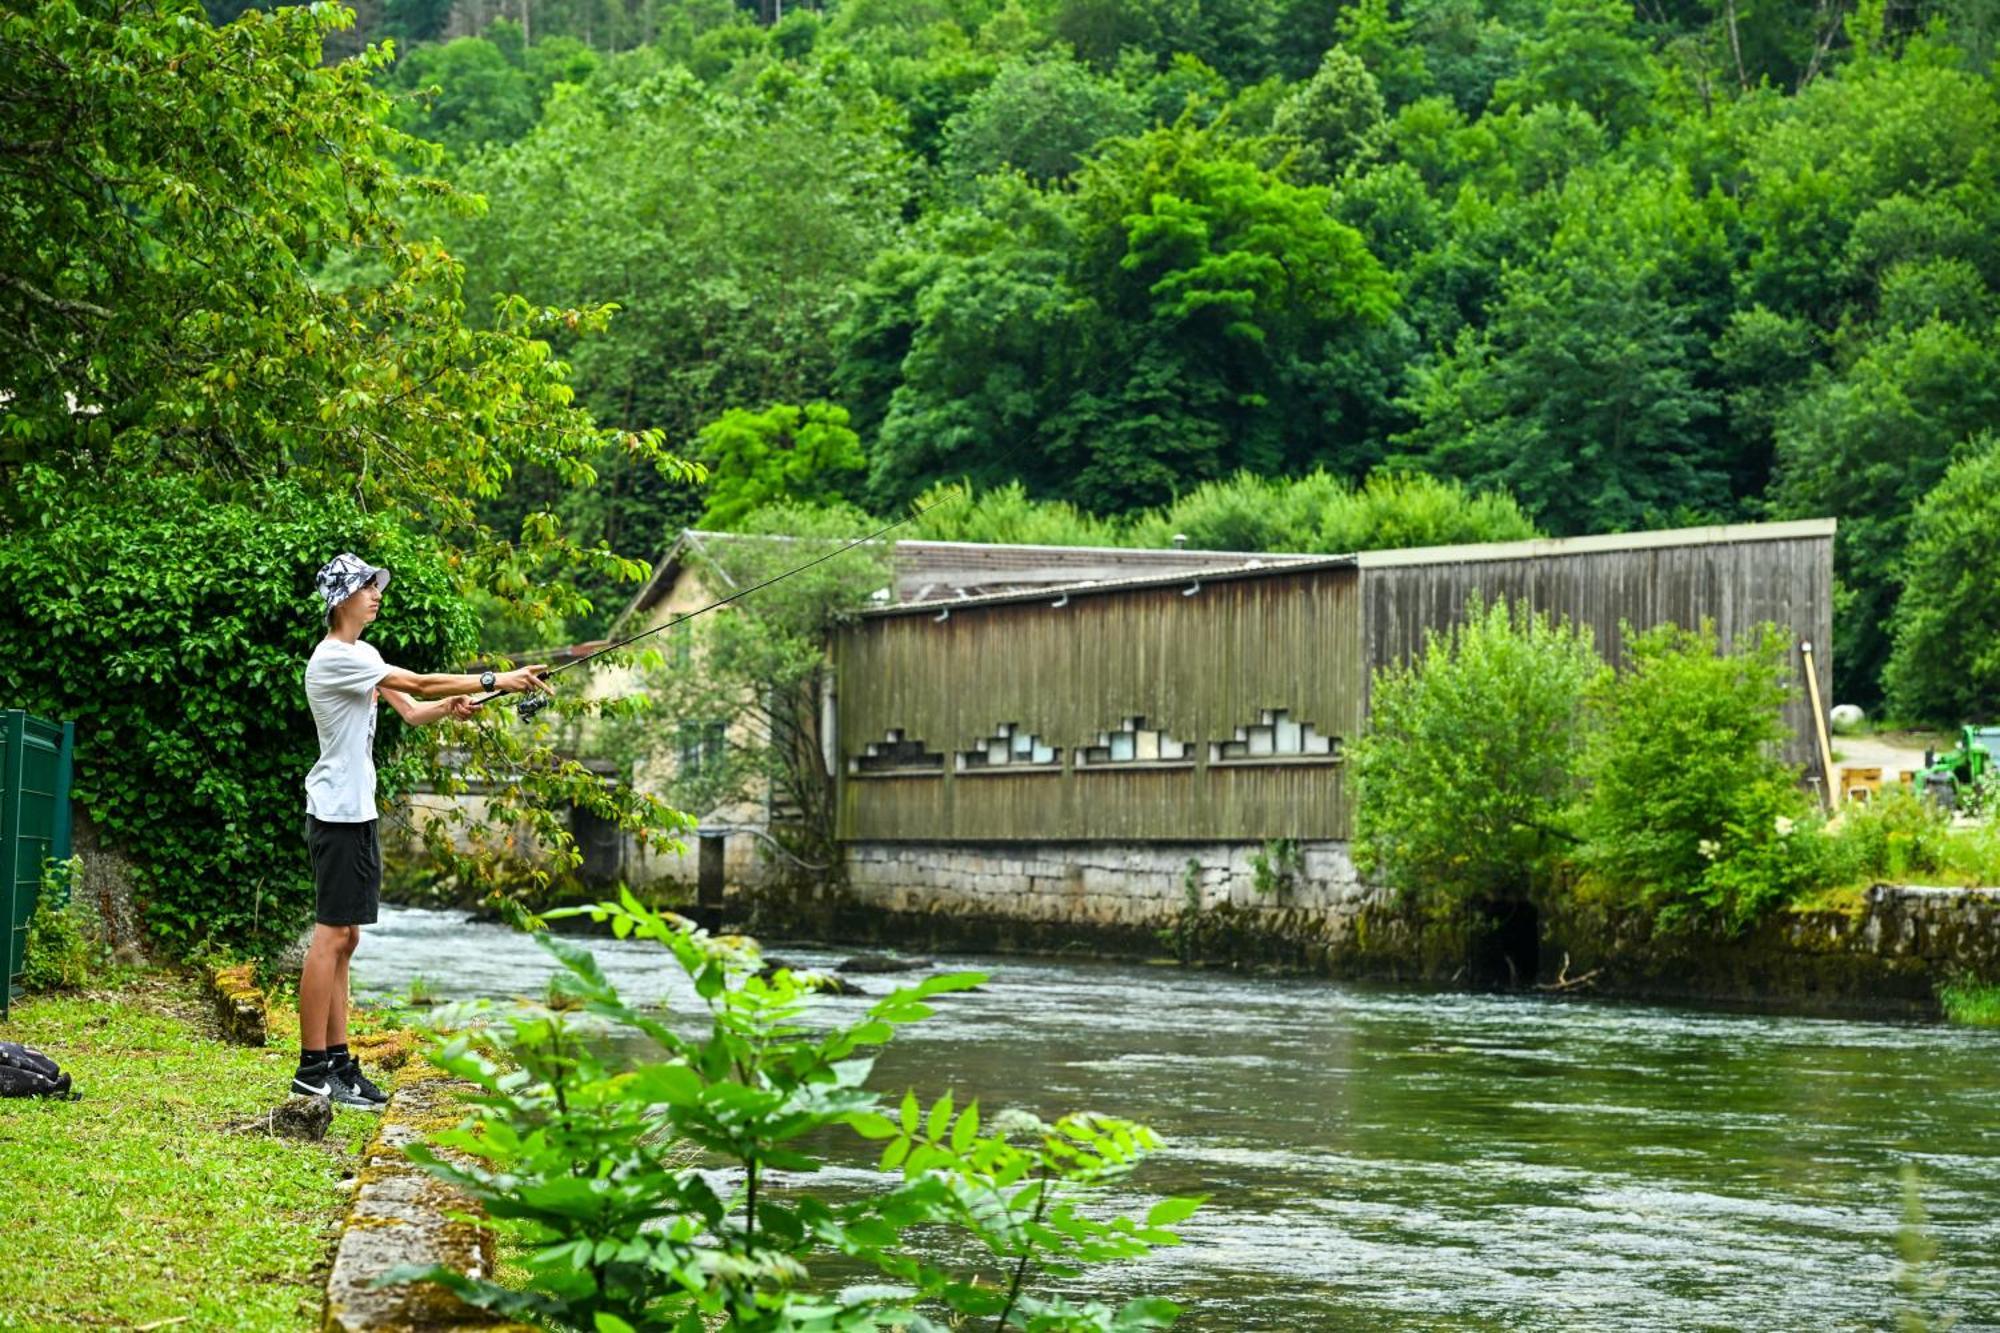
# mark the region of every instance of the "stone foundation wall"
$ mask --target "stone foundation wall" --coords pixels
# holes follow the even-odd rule
[[[1104,843],[960,844],[850,843],[847,858],[848,887],[858,905],[896,912],[1005,918],[1089,927],[1171,927],[1186,909],[1211,910],[1227,905],[1239,911],[1298,911],[1334,916],[1349,915],[1381,895],[1360,882],[1344,842],[1297,842],[1296,865],[1288,865],[1259,843],[1118,844]],[[1262,855],[1268,866],[1261,878],[1255,862]]]
[[[777,934],[824,932],[842,940],[930,950],[1057,952],[1241,966],[1448,986],[1531,984],[1605,996],[1766,1004],[1821,1011],[1934,1014],[1937,983],[1962,977],[2000,984],[2000,891],[1877,885],[1844,910],[1782,911],[1742,936],[1656,932],[1644,915],[1590,910],[1566,901],[1539,902],[1533,915],[1506,928],[1470,911],[1445,919],[1427,917],[1392,891],[1362,882],[1343,842],[1298,843],[1296,860],[1282,867],[1265,844],[959,843],[849,843],[844,892],[807,901],[738,890],[754,929]]]

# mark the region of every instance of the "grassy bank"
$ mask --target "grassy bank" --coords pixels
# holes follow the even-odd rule
[[[193,981],[142,973],[105,990],[24,1000],[0,1027],[0,1036],[45,1050],[71,1072],[83,1099],[75,1102],[0,1101],[0,1329],[154,1328],[305,1331],[317,1323],[325,1274],[347,1196],[337,1186],[352,1169],[374,1120],[364,1113],[340,1112],[325,1143],[311,1144],[224,1132],[227,1126],[267,1110],[285,1097],[296,1048],[296,1015],[274,1008],[268,1049],[248,1049],[220,1043]]]
[[[2000,1028],[2000,985],[1992,985],[1971,981],[1961,981],[1938,986],[1938,996],[1940,1005],[1949,1021],[1965,1025]]]

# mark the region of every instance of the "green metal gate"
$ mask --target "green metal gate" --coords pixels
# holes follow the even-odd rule
[[[17,997],[16,982],[23,967],[27,926],[36,906],[45,859],[66,860],[71,852],[70,792],[73,755],[74,723],[53,722],[16,710],[0,711],[0,929],[5,971],[0,971],[0,1017]]]

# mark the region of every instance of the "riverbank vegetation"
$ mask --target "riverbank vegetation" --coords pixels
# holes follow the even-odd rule
[[[398,1270],[398,1277],[439,1282],[480,1307],[565,1327],[605,1329],[952,1327],[937,1320],[995,1319],[994,1326],[1123,1333],[1171,1326],[1179,1309],[1165,1300],[1138,1298],[1115,1308],[1043,1291],[1050,1278],[1072,1285],[1089,1267],[1178,1242],[1169,1226],[1194,1211],[1198,1199],[1163,1199],[1141,1219],[1105,1216],[1085,1200],[1127,1173],[1158,1141],[1144,1126],[1083,1112],[1047,1124],[1032,1115],[957,1105],[948,1091],[925,1106],[909,1091],[896,1103],[866,1088],[875,1049],[933,1012],[929,1001],[976,988],[977,974],[936,975],[875,1002],[858,1021],[823,1030],[803,1024],[813,979],[765,963],[752,941],[696,932],[627,896],[586,910],[619,937],[655,941],[672,957],[706,1007],[706,1030],[697,1036],[623,1000],[585,946],[544,933],[536,936],[561,966],[549,990],[562,1004],[471,1010],[484,1018],[433,1058],[480,1089],[467,1124],[434,1140],[468,1155],[455,1163],[421,1147],[411,1155],[434,1174],[484,1203],[518,1255],[525,1281],[517,1287],[443,1268]],[[840,1130],[878,1163],[887,1181],[857,1198],[812,1190],[809,1174],[828,1162],[827,1136]],[[608,1022],[639,1032],[662,1049],[662,1059],[608,1060],[594,1039]],[[812,1280],[829,1263],[853,1275],[837,1290]],[[691,1170],[690,1149],[723,1173]],[[940,1227],[966,1246],[936,1244]]]
[[[197,986],[183,975],[129,969],[97,973],[85,988],[28,997],[0,1025],[0,1040],[19,1041],[51,1054],[73,1076],[78,1101],[0,1100],[0,1155],[6,1162],[6,1189],[0,1192],[0,1289],[7,1292],[0,1328],[197,1327],[307,1330],[316,1326],[325,1273],[346,1200],[337,1184],[355,1169],[373,1118],[339,1113],[325,1142],[310,1143],[228,1130],[262,1115],[283,1097],[295,1059],[296,1014],[279,1005],[270,1010],[271,1048],[244,1048],[219,1041]]]
[[[1440,912],[1561,893],[1602,907],[1639,913],[1658,927],[1736,934],[1788,904],[1820,901],[1882,880],[1967,885],[2000,885],[2000,823],[1993,812],[1962,822],[1917,794],[1892,788],[1829,819],[1778,752],[1787,734],[1780,712],[1796,687],[1788,680],[1791,645],[1769,625],[1722,646],[1710,626],[1625,632],[1621,671],[1600,660],[1588,630],[1531,613],[1524,605],[1486,607],[1448,634],[1432,634],[1421,657],[1375,677],[1373,729],[1353,746],[1358,791],[1356,860]]]

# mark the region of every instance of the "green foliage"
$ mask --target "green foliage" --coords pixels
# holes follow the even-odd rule
[[[1434,907],[1523,896],[1556,848],[1566,810],[1577,794],[1577,740],[1589,691],[1600,688],[1609,671],[1596,652],[1588,628],[1554,623],[1526,607],[1473,603],[1451,633],[1431,633],[1419,658],[1377,672],[1372,685],[1370,729],[1351,749],[1359,796],[1355,840],[1356,864]]]
[[[1318,72],[1278,105],[1271,125],[1274,133],[1299,143],[1298,170],[1304,179],[1326,183],[1373,158],[1386,134],[1384,101],[1373,76],[1359,57],[1338,46],[1328,51]]]
[[[1009,61],[945,126],[943,162],[945,177],[964,185],[975,177],[1013,168],[1040,185],[1068,177],[1094,144],[1107,137],[1133,133],[1143,125],[1135,95],[1066,58]]]
[[[83,871],[80,856],[60,862],[46,861],[35,908],[27,923],[20,984],[30,993],[80,989],[108,961],[102,923],[88,901],[72,892]]]
[[[178,951],[209,939],[277,947],[295,937],[314,901],[303,837],[300,782],[317,755],[314,729],[299,682],[305,659],[324,632],[312,574],[333,552],[354,549],[395,574],[377,641],[387,660],[432,665],[463,660],[472,647],[470,621],[438,553],[383,519],[360,516],[350,502],[316,497],[294,485],[272,484],[234,504],[205,503],[194,480],[177,478],[91,490],[36,468],[38,520],[0,544],[0,598],[19,612],[0,621],[0,692],[39,714],[84,719],[77,731],[74,798],[99,829],[135,855],[147,926]]]
[[[1941,482],[1915,507],[1901,569],[1905,587],[1893,613],[1893,648],[1884,678],[1890,708],[1899,716],[1948,724],[2000,719],[2000,576],[2000,435],[1988,434],[1949,468]]]
[[[507,144],[532,130],[557,83],[584,83],[602,63],[594,52],[573,38],[544,38],[532,47],[520,42],[518,24],[496,19],[494,37],[463,37],[438,45],[418,45],[394,66],[393,83],[403,94],[396,104],[392,122],[409,134],[443,144],[455,159],[488,144]]]
[[[837,498],[842,473],[856,473],[866,466],[857,435],[849,428],[846,409],[824,402],[798,406],[779,404],[760,412],[732,409],[700,431],[695,451],[709,470],[708,506],[702,518],[702,527],[726,530],[734,527],[758,508],[782,502],[817,505]]]
[[[844,548],[879,524],[850,509],[777,505],[744,516],[733,539],[713,538],[686,557],[715,596],[797,571],[755,595],[667,632],[664,645],[638,655],[638,684],[628,708],[595,724],[588,735],[592,753],[617,760],[640,785],[661,787],[676,805],[702,813],[745,800],[768,798],[773,808],[791,812],[772,829],[798,859],[823,871],[839,861],[833,841],[833,788],[826,764],[821,703],[828,667],[825,646],[832,624],[866,604],[873,593],[894,583],[887,550],[880,542]],[[661,726],[660,717],[676,719],[677,727]]]
[[[1787,733],[1780,711],[1788,698],[1791,642],[1769,624],[1722,652],[1711,623],[1697,630],[1668,625],[1626,634],[1625,669],[1593,692],[1597,719],[1580,766],[1589,789],[1577,825],[1582,841],[1575,858],[1614,898],[1646,907],[1661,926],[1707,925],[1734,932],[1799,892],[1816,886],[1823,871],[1796,769],[1777,757]]]
[[[1501,81],[1495,90],[1496,103],[1525,106],[1549,104],[1578,106],[1620,135],[1645,121],[1656,70],[1643,44],[1633,36],[1634,12],[1627,0],[1551,0],[1542,32],[1522,42],[1520,75]]]
[[[1158,1144],[1145,1127],[1094,1114],[1070,1114],[1050,1124],[1019,1110],[983,1118],[977,1102],[958,1107],[948,1091],[925,1108],[912,1091],[895,1104],[866,1087],[876,1049],[900,1027],[931,1015],[930,999],[976,985],[977,974],[938,975],[873,1003],[860,1021],[819,1032],[804,1022],[813,979],[782,968],[766,974],[753,942],[709,936],[626,897],[579,910],[624,937],[657,941],[692,983],[704,1006],[699,1033],[624,1001],[585,947],[545,933],[536,937],[562,965],[550,987],[579,1008],[518,1007],[442,1047],[435,1062],[479,1086],[470,1120],[434,1141],[470,1156],[461,1165],[420,1144],[409,1153],[434,1175],[463,1189],[525,1250],[526,1284],[520,1291],[446,1268],[399,1269],[392,1277],[438,1281],[481,1307],[564,1326],[616,1330],[945,1328],[940,1317],[995,1319],[997,1328],[1122,1332],[1171,1326],[1179,1310],[1166,1300],[1136,1299],[1118,1309],[1035,1290],[1050,1278],[1071,1286],[1095,1264],[1136,1258],[1177,1239],[1169,1227],[1195,1209],[1197,1199],[1164,1199],[1139,1220],[1109,1215],[1089,1202]],[[819,1170],[830,1136],[883,1145],[878,1163],[892,1183],[859,1197],[823,1198],[796,1175],[777,1190],[770,1174]],[[638,1030],[661,1048],[662,1058],[612,1065],[596,1037],[607,1022]],[[699,1153],[740,1172],[740,1183],[721,1187],[695,1165]],[[880,1274],[881,1284],[833,1286],[816,1268]]]
[[[607,308],[544,309],[509,299],[482,331],[465,323],[464,269],[450,254],[405,232],[400,214],[419,197],[451,210],[476,207],[436,182],[399,172],[398,160],[426,161],[424,147],[386,126],[389,98],[369,82],[387,60],[382,52],[323,66],[322,39],[352,20],[340,6],[287,7],[211,29],[193,4],[156,0],[134,6],[50,2],[0,15],[0,63],[12,94],[0,104],[0,141],[20,146],[0,164],[0,320],[7,328],[0,379],[9,395],[0,440],[0,532],[20,521],[10,505],[28,462],[86,478],[184,474],[200,480],[204,497],[229,502],[235,489],[275,475],[312,493],[351,493],[371,508],[408,518],[460,549],[459,578],[558,613],[576,608],[565,572],[632,577],[629,563],[540,525],[496,539],[477,512],[516,468],[535,465],[572,487],[592,479],[590,460],[612,451],[678,470],[655,434],[605,431],[573,406],[566,368],[542,337],[602,329]],[[530,576],[510,589],[497,586],[515,570]]]
[[[1936,989],[1940,1005],[1949,1021],[1969,1026],[2000,1027],[2000,986],[1982,983],[1969,979],[1940,984]]]
[[[1884,882],[1953,883],[1968,886],[2000,886],[2000,825],[1991,822],[1955,829],[1949,814],[1922,796],[1900,787],[1885,790],[1865,805],[1846,807],[1837,822],[1827,827],[1823,883],[1830,885],[1867,885]]]
[[[1272,896],[1281,900],[1294,885],[1304,866],[1303,853],[1295,839],[1267,840],[1251,860],[1253,891],[1261,896]]]

